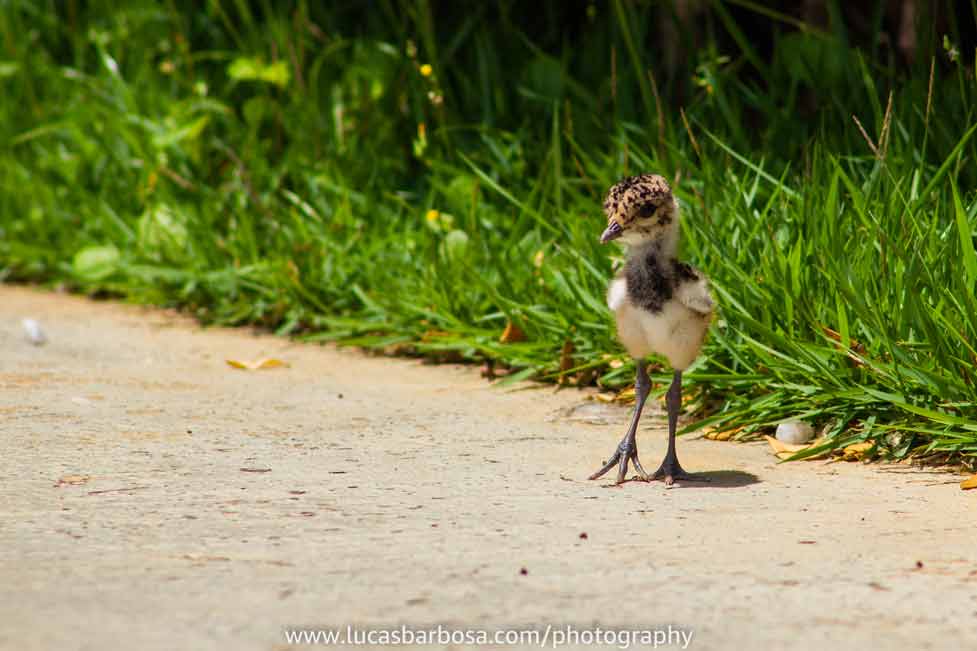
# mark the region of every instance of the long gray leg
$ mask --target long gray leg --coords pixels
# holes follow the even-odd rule
[[[618,471],[615,483],[620,484],[625,480],[629,461],[633,464],[636,471],[642,480],[648,481],[650,478],[641,465],[638,456],[636,442],[636,433],[643,408],[651,387],[651,382],[648,376],[646,363],[642,360],[636,360],[636,377],[635,382],[636,402],[629,428],[612,456],[601,469],[590,476],[590,480],[597,479],[605,474],[616,465],[618,465]]]
[[[675,371],[672,382],[666,395],[666,402],[668,413],[668,423],[669,437],[666,455],[660,467],[651,477],[652,480],[663,479],[666,485],[672,485],[675,480],[702,481],[711,481],[706,477],[698,476],[687,473],[680,465],[677,457],[675,443],[678,414],[681,408],[681,387],[682,371]]]

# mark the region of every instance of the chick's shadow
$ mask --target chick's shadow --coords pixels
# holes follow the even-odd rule
[[[740,488],[762,482],[755,474],[743,471],[733,470],[697,471],[695,476],[709,481],[699,481],[677,480],[674,485],[675,488]]]

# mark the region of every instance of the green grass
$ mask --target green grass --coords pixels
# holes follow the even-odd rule
[[[829,431],[832,446],[873,439],[879,456],[938,455],[944,459],[977,460],[977,258],[974,235],[977,224],[977,109],[973,51],[949,60],[940,34],[920,28],[917,64],[902,68],[883,47],[857,47],[844,23],[798,32],[785,16],[758,14],[772,30],[771,52],[760,52],[736,20],[755,3],[717,3],[702,21],[697,47],[667,8],[620,0],[576,10],[554,0],[532,10],[515,0],[459,6],[415,0],[357,3],[211,1],[194,10],[174,2],[21,2],[0,4],[0,279],[65,284],[71,289],[184,308],[206,322],[261,325],[285,335],[406,351],[443,358],[492,359],[526,376],[625,386],[634,370],[616,341],[602,296],[619,252],[599,246],[601,193],[623,174],[657,170],[672,178],[684,211],[684,255],[710,275],[721,307],[705,354],[687,374],[699,422],[751,436],[786,418],[802,417]],[[682,48],[674,69],[659,67],[661,25],[676,30]],[[508,322],[519,325],[527,340],[500,344],[500,335]],[[951,19],[947,44],[958,43],[961,26]],[[560,364],[567,341],[574,352]]]

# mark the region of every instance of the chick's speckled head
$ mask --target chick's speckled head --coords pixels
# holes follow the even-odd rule
[[[677,230],[678,212],[676,203],[669,186],[664,177],[654,174],[642,174],[624,178],[610,188],[603,202],[603,208],[608,219],[608,225],[601,237],[602,243],[618,239],[628,244],[668,237]]]

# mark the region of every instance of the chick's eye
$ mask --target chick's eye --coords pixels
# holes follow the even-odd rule
[[[658,207],[650,203],[645,203],[639,207],[637,214],[639,218],[643,219],[647,219],[652,217],[655,213]]]

